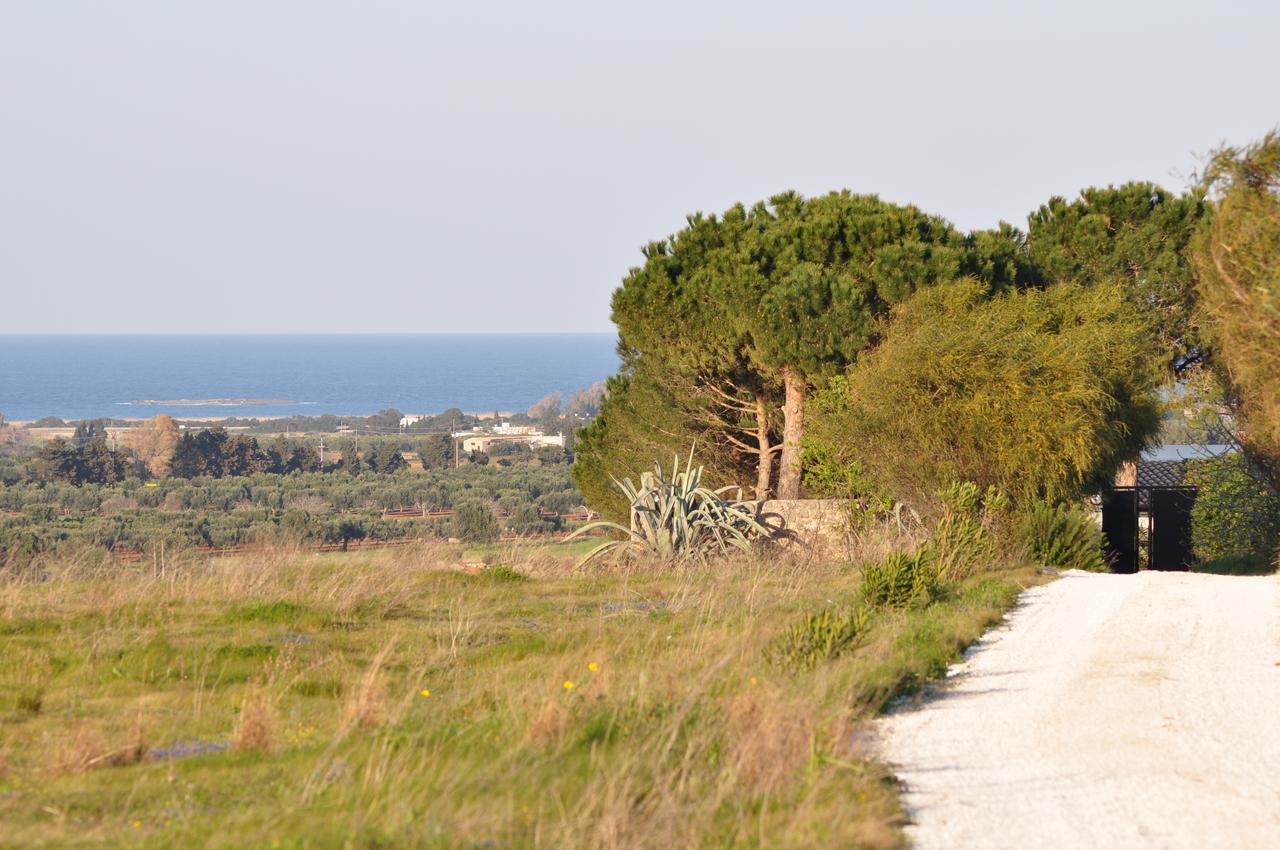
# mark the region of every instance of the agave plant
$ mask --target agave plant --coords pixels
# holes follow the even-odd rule
[[[621,532],[625,538],[605,542],[587,554],[580,565],[612,552],[616,555],[628,550],[647,553],[667,561],[727,552],[731,549],[747,550],[753,540],[771,533],[748,505],[723,498],[733,487],[712,490],[701,485],[703,467],[694,467],[692,451],[682,470],[678,456],[674,458],[670,475],[656,462],[653,471],[641,473],[639,487],[629,478],[613,481],[630,502],[631,528],[605,521],[589,523],[568,538],[573,539],[598,529]]]

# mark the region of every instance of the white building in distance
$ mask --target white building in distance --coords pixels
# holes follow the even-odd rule
[[[462,448],[465,452],[487,452],[495,443],[523,443],[534,449],[545,446],[565,447],[564,434],[546,435],[534,429],[519,426],[507,432],[482,433],[472,432],[464,432],[453,435],[455,439],[460,439]],[[510,433],[518,430],[524,433]]]

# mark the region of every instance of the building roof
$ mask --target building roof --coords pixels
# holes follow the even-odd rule
[[[1186,461],[1182,460],[1144,460],[1137,462],[1137,479],[1136,483],[1138,487],[1173,487],[1184,486],[1184,480]]]

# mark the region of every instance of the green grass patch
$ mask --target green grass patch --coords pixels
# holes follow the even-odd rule
[[[324,680],[304,680],[293,683],[289,689],[291,693],[302,697],[325,698],[331,699],[341,696],[344,691],[344,685],[340,680],[332,679]]]
[[[9,597],[10,621],[42,624],[0,643],[0,760],[0,845],[30,847],[479,847],[900,847],[902,815],[886,770],[853,744],[856,731],[891,698],[936,675],[1011,604],[1025,575],[1003,573],[948,587],[931,604],[877,611],[846,636],[835,625],[803,625],[803,660],[770,664],[767,651],[789,628],[862,599],[856,572],[841,564],[788,563],[785,555],[695,568],[579,571],[509,559],[475,576],[389,554],[236,565],[250,580],[197,571],[155,588],[105,576],[90,582],[24,586]]]
[[[289,601],[277,600],[275,601],[256,601],[231,605],[226,611],[223,620],[229,623],[261,623],[287,625],[299,623],[311,617],[312,613],[308,608]]]
[[[223,645],[218,647],[214,653],[218,658],[245,659],[262,659],[274,656],[278,651],[278,647],[270,644],[255,643],[244,645]]]
[[[30,618],[15,618],[11,620],[0,620],[0,636],[50,635],[59,631],[63,628],[63,622],[51,617],[32,617]]]

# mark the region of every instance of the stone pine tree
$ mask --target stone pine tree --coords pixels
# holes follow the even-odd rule
[[[753,207],[746,222],[751,241],[739,257],[738,289],[724,301],[749,341],[747,351],[756,374],[773,377],[784,387],[783,436],[777,495],[786,500],[800,497],[804,404],[811,386],[847,368],[876,339],[877,323],[888,316],[890,306],[906,298],[919,287],[958,276],[964,267],[967,249],[963,236],[946,221],[915,208],[882,201],[878,197],[841,191],[809,200],[790,192]]]
[[[1156,341],[1166,353],[1169,370],[1179,376],[1201,361],[1205,352],[1195,317],[1195,273],[1187,249],[1206,210],[1203,193],[1198,190],[1180,196],[1151,183],[1136,182],[1116,187],[1084,189],[1074,201],[1055,196],[1029,216],[1027,242],[1031,259],[1047,280],[1075,280],[1087,283],[1117,279],[1125,281],[1134,304],[1157,321],[1159,337]]]
[[[685,228],[668,239],[644,247],[645,264],[631,271],[613,297],[613,318],[619,330],[619,349],[625,373],[636,380],[611,386],[605,422],[631,417],[634,405],[649,409],[662,399],[667,409],[659,430],[641,441],[664,443],[664,434],[703,434],[702,454],[722,445],[754,467],[756,497],[768,498],[772,488],[772,469],[779,449],[774,438],[780,386],[773,375],[757,370],[747,353],[751,338],[727,300],[739,296],[750,244],[746,210],[738,205],[721,216],[690,215]],[[600,436],[604,423],[592,432]]]
[[[1036,266],[1030,255],[1025,234],[1006,222],[1000,222],[995,228],[971,231],[965,238],[966,249],[962,269],[962,275],[985,283],[992,294],[1046,283],[1043,271]]]

